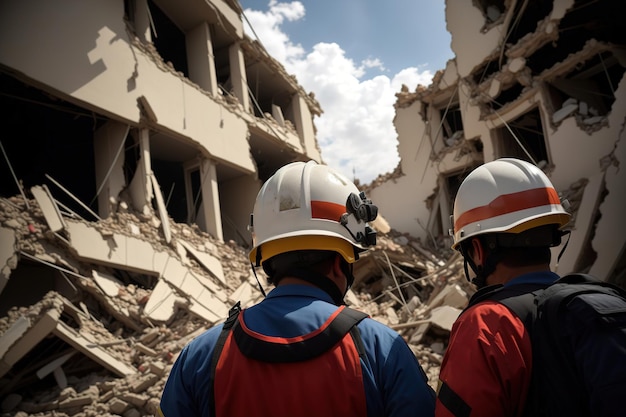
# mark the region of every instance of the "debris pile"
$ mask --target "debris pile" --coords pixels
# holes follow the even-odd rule
[[[247,249],[232,242],[220,242],[196,227],[169,221],[170,240],[165,239],[159,216],[134,213],[124,203],[107,219],[88,221],[58,205],[52,196],[33,186],[26,200],[20,196],[0,200],[0,402],[2,416],[155,416],[160,395],[172,364],[186,343],[226,317],[229,307],[239,300],[245,306],[259,302],[263,297],[260,286],[269,291],[263,271],[257,268],[258,282],[247,259]],[[346,303],[399,331],[407,341],[429,377],[429,382],[434,388],[451,325],[473,291],[464,278],[462,260],[448,249],[431,250],[409,236],[391,230],[379,231],[377,247],[355,264],[355,284],[346,297]],[[449,248],[440,240],[439,248]]]

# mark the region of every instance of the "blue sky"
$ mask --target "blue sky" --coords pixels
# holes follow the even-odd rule
[[[435,72],[445,68],[446,62],[454,56],[450,48],[450,36],[446,29],[444,0],[319,0],[284,2],[273,0],[240,0],[246,18],[252,26],[245,29],[252,38],[258,38],[272,56],[284,65],[288,73],[293,74],[307,91],[314,93],[324,112],[321,117],[316,117],[317,136],[324,162],[340,171],[350,179],[359,179],[361,183],[369,183],[379,175],[393,171],[399,162],[397,150],[397,134],[393,125],[395,95],[404,83],[413,92],[418,84],[429,85]]]

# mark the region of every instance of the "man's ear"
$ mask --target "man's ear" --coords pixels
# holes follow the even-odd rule
[[[484,263],[486,254],[483,247],[481,240],[477,238],[472,238],[471,243],[472,243],[471,250],[471,256],[476,266],[482,266]]]

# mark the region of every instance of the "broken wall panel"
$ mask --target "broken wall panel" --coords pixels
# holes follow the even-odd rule
[[[201,252],[185,241],[181,240],[180,242],[191,255],[214,277],[218,279],[223,285],[226,285],[224,274],[221,262],[215,257],[208,253]]]
[[[167,322],[175,315],[178,298],[166,281],[159,281],[153,290],[147,302],[144,307],[144,311],[148,318],[157,322]]]
[[[0,377],[6,374],[17,361],[32,348],[32,346],[40,341],[51,331],[58,316],[51,315],[47,314],[33,325],[27,317],[21,316],[3,333],[0,346]],[[32,333],[28,332],[32,329]]]
[[[37,201],[42,211],[48,226],[52,232],[58,232],[65,229],[65,223],[57,206],[54,202],[54,200],[46,185],[42,186],[36,186],[31,188],[31,192]]]
[[[89,261],[142,273],[153,274],[158,274],[164,267],[168,257],[167,253],[155,252],[150,242],[118,233],[106,231],[102,232],[89,224],[72,220],[67,220],[67,228],[72,247],[77,253],[79,257]]]
[[[553,257],[552,264],[555,271],[561,275],[574,272],[580,271],[588,267],[589,264],[593,262],[597,253],[588,254],[589,250],[591,235],[594,231],[598,216],[598,207],[602,199],[601,193],[605,193],[604,174],[598,173],[593,177],[581,182],[584,182],[579,204],[576,208],[576,214],[575,221],[577,232],[568,238],[568,246],[557,265],[557,261],[559,252],[555,248],[553,251]]]

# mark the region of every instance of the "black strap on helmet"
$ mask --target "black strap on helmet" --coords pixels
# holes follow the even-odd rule
[[[502,260],[503,254],[500,248],[497,244],[497,240],[486,239],[487,235],[476,236],[485,248],[487,254],[484,265],[479,266],[474,263],[469,254],[469,248],[471,245],[471,238],[461,243],[459,249],[464,259],[464,270],[466,279],[475,285],[479,289],[486,286],[486,280],[489,275],[493,273],[498,263]],[[472,279],[470,279],[467,266],[469,264],[476,276]]]

